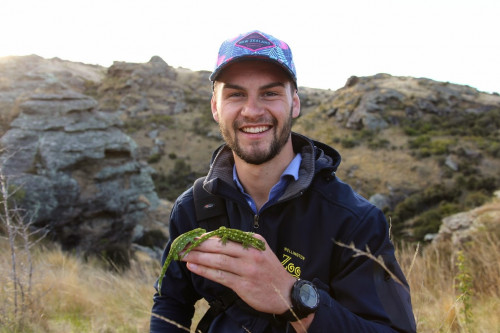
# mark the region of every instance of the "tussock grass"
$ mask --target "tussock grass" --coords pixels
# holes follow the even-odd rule
[[[412,261],[415,251],[415,246],[406,244],[401,246],[397,253],[401,265],[409,280],[414,310],[418,325],[418,332],[473,332],[478,333],[499,332],[500,322],[500,201],[498,200],[480,208],[478,212],[484,226],[473,233],[468,241],[459,246],[446,243],[427,245],[416,258]],[[470,278],[470,285],[460,289],[460,283],[464,282],[464,277],[460,265],[465,266]],[[470,315],[471,322],[467,323],[465,312],[466,306],[470,306]],[[463,256],[462,263],[459,259],[459,254]],[[412,264],[411,272],[408,270]]]
[[[144,256],[137,256],[132,262],[131,269],[124,272],[110,270],[97,260],[85,262],[74,255],[66,253],[55,247],[45,248],[40,247],[34,251],[34,273],[32,298],[29,303],[31,308],[24,315],[24,323],[17,328],[9,327],[1,328],[0,332],[143,332],[149,331],[149,315],[152,304],[153,286],[160,265]],[[2,276],[9,266],[4,265],[6,258],[6,245],[1,243],[2,251],[0,257]],[[0,308],[10,296],[9,289],[3,288],[0,292]]]

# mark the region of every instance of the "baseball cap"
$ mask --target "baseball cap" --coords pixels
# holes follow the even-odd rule
[[[209,78],[211,81],[215,81],[220,72],[228,65],[234,62],[253,58],[265,61],[269,61],[280,65],[291,77],[296,87],[297,85],[296,70],[293,62],[292,53],[288,44],[270,35],[257,30],[254,30],[234,37],[223,42],[219,50],[218,56],[215,68]]]

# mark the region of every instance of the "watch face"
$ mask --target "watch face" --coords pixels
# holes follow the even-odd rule
[[[299,292],[299,296],[303,305],[309,308],[313,308],[317,305],[318,301],[318,297],[317,292],[313,286],[309,284],[302,284],[300,287]]]

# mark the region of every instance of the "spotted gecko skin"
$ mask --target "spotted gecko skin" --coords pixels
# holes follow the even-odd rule
[[[180,260],[180,252],[190,243],[196,238],[206,233],[206,230],[202,228],[197,228],[180,235],[172,242],[170,249],[161,271],[158,281],[158,292],[161,297],[161,293],[162,281],[169,265],[172,260]]]
[[[261,240],[254,237],[254,233],[250,232],[245,232],[237,229],[227,228],[222,226],[219,229],[209,232],[193,242],[189,248],[184,252],[183,256],[187,255],[192,249],[198,246],[203,242],[208,239],[215,236],[220,237],[222,244],[226,244],[228,240],[242,244],[243,248],[247,248],[250,246],[262,251],[266,250],[265,249],[265,243]]]
[[[219,237],[222,244],[226,244],[228,240],[242,244],[243,248],[253,247],[264,252],[265,248],[265,243],[261,240],[254,237],[254,233],[250,232],[245,232],[237,229],[227,228],[222,226],[218,229],[207,233],[205,229],[199,228],[192,230],[180,235],[173,241],[168,255],[163,266],[158,282],[158,291],[161,296],[161,287],[163,278],[169,265],[172,260],[179,260],[186,256],[191,250],[198,246],[206,240],[214,236]],[[181,251],[190,243],[192,244],[183,252],[181,258]]]

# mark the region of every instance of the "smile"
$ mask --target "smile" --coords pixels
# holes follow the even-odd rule
[[[242,131],[246,133],[253,133],[251,134],[261,133],[266,131],[270,129],[270,126],[259,126],[255,127],[245,127],[241,128],[241,132]]]

